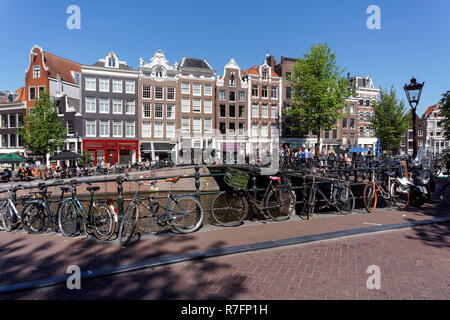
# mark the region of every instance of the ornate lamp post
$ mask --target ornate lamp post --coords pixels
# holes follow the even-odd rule
[[[425,82],[421,83],[417,83],[416,79],[413,77],[411,80],[410,84],[405,84],[404,88],[411,110],[413,126],[413,157],[415,158],[417,155],[417,148],[416,115],[416,110],[419,103],[423,87]]]

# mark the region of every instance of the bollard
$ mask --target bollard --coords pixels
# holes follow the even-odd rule
[[[118,176],[116,180],[116,181],[118,185],[117,191],[118,193],[118,201],[117,199],[118,207],[118,215],[121,220],[123,216],[123,181],[121,176]]]

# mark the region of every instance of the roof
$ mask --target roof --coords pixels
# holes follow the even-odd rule
[[[4,103],[11,102],[17,102],[24,101],[26,100],[24,94],[25,92],[24,87],[21,87],[14,92],[14,94],[8,93],[8,96],[6,96],[6,92],[0,92],[4,94],[5,98],[3,98],[0,102]],[[10,98],[14,100],[13,101],[9,101]]]
[[[429,107],[428,107],[424,114],[425,116],[431,114],[438,106],[439,105],[434,105]]]
[[[198,69],[202,69],[210,71],[214,71],[213,70],[206,61],[207,60],[201,59],[188,58],[184,57],[181,62],[179,68],[187,68]]]
[[[49,70],[49,77],[56,78],[58,73],[62,74],[61,75],[61,80],[67,82],[71,83],[76,84],[76,82],[72,75],[71,71],[81,73],[81,64],[55,55],[48,52],[44,52],[44,57],[46,66],[48,66]]]
[[[243,75],[253,74],[254,75],[259,75],[259,68],[261,68],[257,65],[255,65],[244,72]],[[271,77],[280,77],[277,73],[272,70],[271,73]]]
[[[126,70],[135,71],[134,69],[130,67],[126,64],[122,63],[119,63],[119,70]],[[97,67],[101,67],[105,68],[105,62],[103,61],[99,61],[92,65],[93,66]],[[114,68],[109,68],[112,69]]]

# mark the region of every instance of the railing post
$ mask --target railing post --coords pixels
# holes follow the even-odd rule
[[[196,166],[195,169],[195,180],[196,196],[198,198],[200,198],[200,170],[199,166]]]
[[[122,176],[118,176],[116,179],[116,181],[118,185],[117,189],[118,195],[118,202],[117,200],[118,206],[118,214],[120,219],[122,218],[123,214],[123,183]]]

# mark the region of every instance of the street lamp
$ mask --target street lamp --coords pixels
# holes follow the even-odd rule
[[[417,142],[416,121],[416,114],[417,106],[419,103],[423,87],[425,82],[421,83],[417,83],[416,79],[413,77],[411,80],[410,84],[405,84],[404,89],[412,112],[413,128],[413,157],[415,158],[417,155]]]

